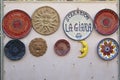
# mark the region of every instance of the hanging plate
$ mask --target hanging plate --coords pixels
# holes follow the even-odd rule
[[[25,46],[20,40],[14,39],[16,40],[11,40],[5,45],[4,50],[6,56],[11,60],[20,60],[25,54]]]
[[[34,30],[40,34],[45,35],[49,35],[57,31],[59,27],[60,23],[60,19],[59,15],[56,10],[51,7],[47,6],[44,6],[39,8],[33,13],[32,18],[32,22]]]
[[[96,30],[101,34],[105,35],[109,35],[114,33],[114,31],[115,33],[118,28],[119,21],[118,16],[113,10],[107,9],[102,9],[104,10],[100,10],[96,15],[94,21]]]
[[[61,56],[65,56],[70,50],[70,45],[68,41],[64,39],[61,39],[57,41],[54,46],[54,49],[57,55]]]
[[[118,54],[119,50],[119,45],[118,44],[114,39],[110,38],[106,38],[102,40],[101,40],[98,45],[97,48],[97,52],[100,57],[101,58],[105,60],[111,60],[115,58]]]
[[[89,14],[86,12],[82,10],[76,9],[78,10],[74,10],[68,13],[65,17],[63,21],[63,29],[66,35],[70,38],[74,40],[82,40],[88,37],[91,33],[93,29],[93,22]]]
[[[15,39],[23,38],[24,37],[30,32],[31,28],[31,20],[28,14],[21,10],[16,10],[18,9],[14,10],[13,10],[9,12],[4,16],[3,21],[3,26],[2,26],[4,31],[6,34],[8,36]]]
[[[29,47],[30,52],[32,55],[37,57],[42,56],[44,55],[47,49],[47,45],[45,40],[41,38],[36,38],[34,39],[30,42]]]

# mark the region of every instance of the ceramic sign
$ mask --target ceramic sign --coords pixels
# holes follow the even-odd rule
[[[44,6],[39,8],[33,13],[32,18],[32,22],[34,30],[40,34],[45,35],[49,35],[57,31],[59,27],[60,23],[60,19],[59,15],[56,10],[51,7],[47,6]]]
[[[114,33],[114,31],[115,33],[118,28],[119,22],[119,20],[118,16],[113,10],[107,9],[102,9],[104,10],[100,10],[96,15],[94,20],[95,26],[95,27],[97,31],[98,32],[103,35],[109,35]]]
[[[102,40],[101,40],[98,45],[97,48],[97,52],[101,59],[102,58],[104,60],[112,60],[113,59],[118,55],[119,51],[119,45],[118,44],[114,39],[110,38],[106,38]]]
[[[9,12],[4,16],[3,21],[3,25],[2,23],[3,30],[6,34],[8,36],[14,39],[17,39],[25,37],[27,34],[28,36],[29,31],[30,32],[32,24],[31,25],[31,20],[28,14],[25,12],[21,10],[16,9],[14,10],[13,10]]]
[[[86,12],[82,10],[76,9],[78,10],[74,10],[68,13],[65,17],[63,21],[63,29],[66,35],[70,38],[74,40],[82,40],[88,37],[91,33],[93,29],[93,22],[89,14]]]
[[[23,44],[24,43],[19,40],[15,39],[16,40],[11,40],[5,45],[4,50],[6,57],[7,57],[11,60],[20,60],[25,54],[25,45]]]

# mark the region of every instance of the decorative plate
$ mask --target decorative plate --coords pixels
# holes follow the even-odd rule
[[[29,47],[30,52],[32,55],[37,57],[42,56],[44,55],[47,49],[47,45],[45,40],[41,38],[36,38],[34,39],[30,42]]]
[[[70,38],[74,40],[79,40],[77,41],[82,40],[88,37],[91,33],[93,29],[93,22],[89,14],[86,12],[82,10],[76,9],[78,10],[74,10],[68,13],[65,17],[63,21],[63,29],[66,35]]]
[[[61,56],[65,56],[70,50],[70,45],[68,41],[64,39],[61,39],[57,41],[54,46],[54,49],[57,55]]]
[[[39,8],[33,13],[32,18],[32,22],[34,30],[40,34],[45,35],[49,35],[55,32],[56,32],[59,27],[60,23],[60,19],[59,15],[56,10],[48,6],[44,6]]]
[[[4,31],[6,34],[8,36],[14,39],[17,39],[25,37],[27,34],[28,36],[29,31],[30,32],[32,24],[31,26],[31,20],[28,14],[25,12],[21,10],[16,9],[14,10],[13,10],[9,12],[4,16],[3,21],[3,25],[2,23],[3,27],[2,25]]]
[[[102,9],[104,10],[100,10],[96,15],[94,20],[95,26],[95,27],[97,31],[98,32],[103,35],[109,35],[114,33],[114,31],[115,33],[118,28],[119,20],[118,16],[113,10],[107,9]]]
[[[20,60],[25,54],[25,46],[20,40],[16,39],[15,40],[11,40],[5,45],[4,50],[6,56],[11,60]]]
[[[98,45],[97,48],[97,52],[100,58],[104,59],[105,60],[111,60],[115,58],[118,54],[119,50],[119,45],[118,44],[114,39],[110,38],[106,38],[102,40],[101,40]]]

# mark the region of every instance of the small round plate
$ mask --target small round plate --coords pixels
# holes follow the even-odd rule
[[[29,47],[30,52],[32,55],[37,57],[42,56],[44,55],[47,49],[47,45],[45,40],[41,38],[36,38],[34,39],[30,42]]]
[[[28,36],[29,31],[30,32],[32,24],[31,25],[31,20],[28,14],[25,12],[21,10],[16,9],[14,10],[13,10],[9,12],[4,16],[2,25],[3,29],[3,30],[6,34],[7,36],[13,38],[13,39],[17,39],[25,37],[27,34]]]
[[[96,31],[103,35],[109,35],[114,33],[114,31],[115,33],[118,28],[119,20],[118,16],[113,10],[107,9],[102,9],[104,10],[100,10],[96,15],[94,20]]]
[[[54,49],[57,55],[61,56],[65,56],[70,50],[70,45],[68,41],[64,39],[61,39],[57,41],[54,46]]]
[[[93,29],[93,23],[92,19],[88,13],[82,10],[76,9],[78,10],[74,10],[68,13],[65,17],[63,21],[63,29],[66,35],[71,39],[79,41],[80,40],[86,39],[91,33]]]
[[[19,40],[15,39],[16,40],[11,40],[5,45],[4,50],[6,56],[11,60],[20,60],[25,54],[25,45],[23,44],[24,43]]]
[[[98,45],[97,48],[97,52],[100,58],[102,58],[104,60],[111,60],[115,58],[118,54],[119,50],[119,45],[118,44],[114,39],[110,38],[106,38],[102,40],[101,40]]]
[[[49,35],[57,31],[59,27],[60,23],[60,19],[59,15],[56,10],[51,7],[47,6],[44,6],[39,8],[33,13],[32,18],[33,29],[40,34],[45,35]]]

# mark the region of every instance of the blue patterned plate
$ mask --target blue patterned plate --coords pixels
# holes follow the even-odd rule
[[[115,58],[118,54],[119,50],[119,45],[118,44],[114,39],[110,38],[106,38],[102,40],[101,40],[98,45],[97,48],[97,52],[100,58],[102,58],[104,60],[111,60]]]
[[[11,40],[5,45],[4,50],[6,57],[7,57],[11,60],[20,60],[25,54],[25,46],[20,40],[16,39],[15,40]]]

